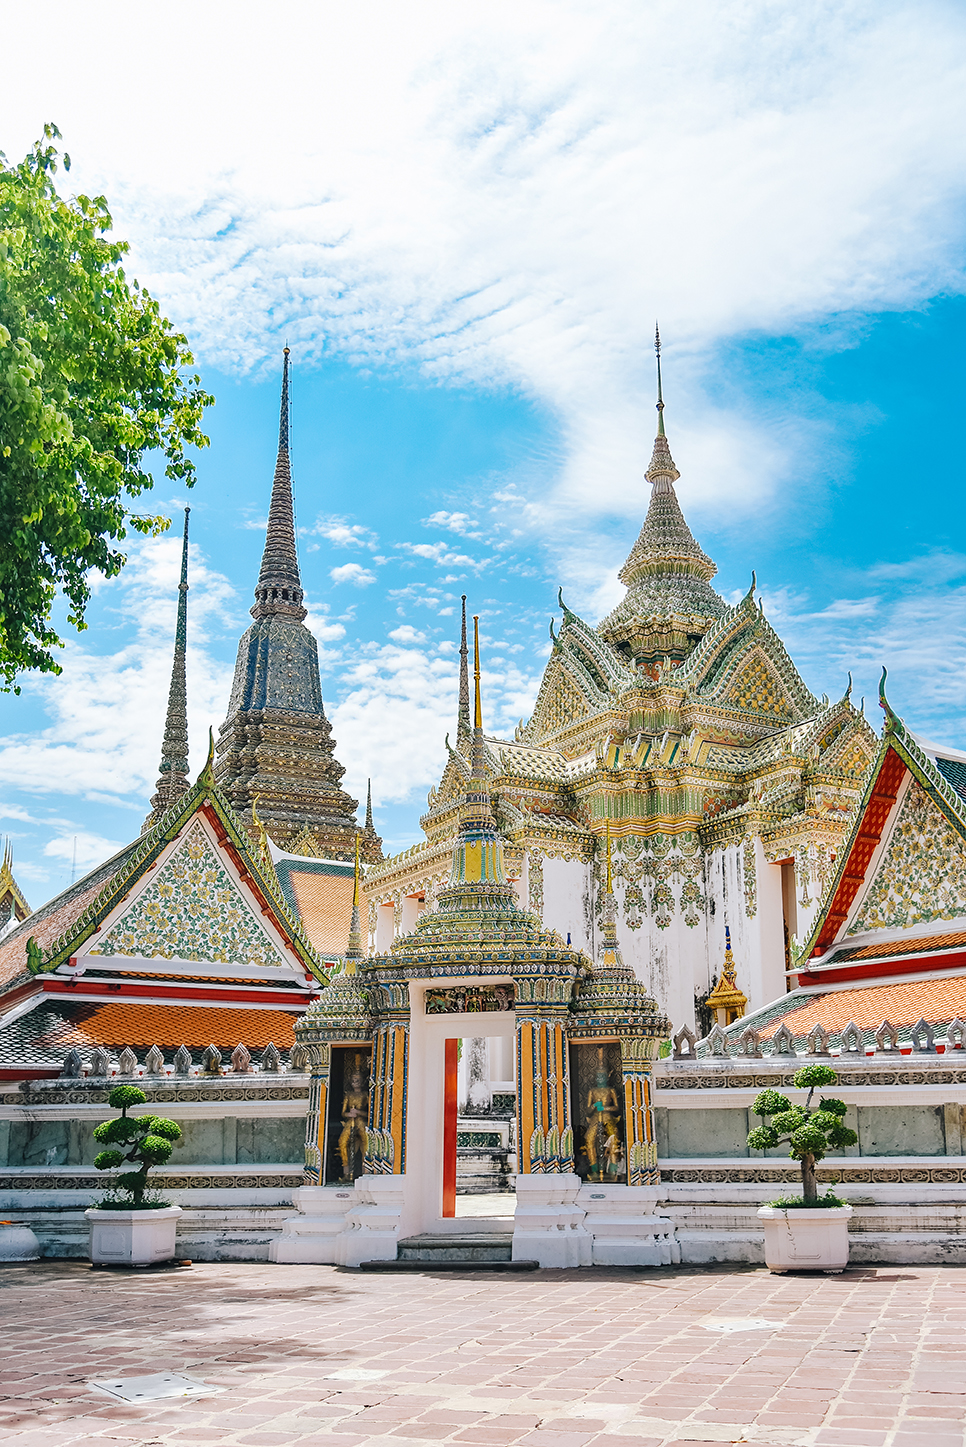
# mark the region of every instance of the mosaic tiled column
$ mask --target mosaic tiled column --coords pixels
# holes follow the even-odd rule
[[[331,1052],[329,1044],[318,1043],[304,1046],[308,1053],[310,1075],[308,1109],[306,1125],[304,1180],[307,1185],[318,1186],[323,1183],[323,1170],[328,1093],[331,1059]]]
[[[374,1032],[368,1145],[365,1168],[367,1174],[403,1174],[405,1170],[405,1142],[408,1077],[409,1032],[408,1025],[393,1023],[379,1028]]]
[[[623,1082],[626,1143],[627,1183],[632,1186],[656,1185],[660,1182],[652,1100],[652,1053],[657,1047],[657,1042],[646,1038],[624,1037],[621,1041],[621,1062]]]
[[[553,1174],[574,1172],[573,1135],[570,1122],[569,1079],[566,1029],[562,1022],[552,1019],[522,1018],[517,1024],[517,1046],[519,1171],[524,1174]]]

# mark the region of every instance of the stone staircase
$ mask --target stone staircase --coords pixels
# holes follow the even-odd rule
[[[538,1269],[537,1261],[512,1261],[512,1231],[467,1230],[462,1232],[428,1233],[403,1239],[398,1242],[396,1260],[363,1262],[360,1267],[364,1271],[526,1271]]]

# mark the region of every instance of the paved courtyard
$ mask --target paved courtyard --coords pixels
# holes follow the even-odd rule
[[[93,1272],[85,1263],[45,1262],[0,1268],[0,1447],[58,1447],[65,1443],[249,1447],[360,1447],[364,1444],[461,1444],[465,1447],[635,1447],[737,1441],[812,1447],[962,1447],[966,1403],[966,1272],[952,1268],[861,1268],[836,1277],[776,1277],[752,1267],[627,1271],[366,1275],[322,1267],[216,1264],[135,1273]],[[86,1386],[89,1379],[125,1378],[167,1371],[183,1372],[223,1389],[218,1395],[134,1405],[113,1401]]]

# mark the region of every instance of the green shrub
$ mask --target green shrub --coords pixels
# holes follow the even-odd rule
[[[132,1085],[118,1085],[109,1094],[109,1106],[121,1110],[121,1115],[98,1125],[93,1132],[95,1140],[112,1148],[101,1151],[95,1158],[94,1165],[97,1170],[112,1170],[127,1164],[135,1167],[116,1176],[109,1194],[97,1205],[106,1209],[151,1209],[168,1203],[146,1195],[148,1172],[152,1166],[163,1164],[170,1158],[174,1145],[182,1136],[181,1128],[174,1121],[150,1115],[130,1117],[126,1114],[130,1107],[146,1103],[147,1097],[141,1089]],[[117,1146],[129,1147],[126,1152]]]
[[[817,1108],[811,1109],[815,1089],[836,1083],[837,1074],[830,1066],[815,1064],[800,1068],[793,1078],[795,1087],[809,1091],[804,1104],[794,1104],[785,1096],[776,1090],[765,1090],[758,1095],[752,1107],[753,1113],[761,1117],[764,1123],[750,1132],[747,1139],[750,1148],[760,1150],[772,1149],[785,1143],[790,1146],[789,1155],[800,1162],[803,1197],[792,1200],[783,1199],[769,1204],[785,1208],[791,1206],[819,1207],[846,1204],[833,1197],[819,1198],[814,1168],[830,1148],[843,1148],[857,1143],[857,1134],[843,1124],[847,1106],[838,1099],[822,1098]]]

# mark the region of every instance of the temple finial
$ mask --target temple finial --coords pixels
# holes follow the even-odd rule
[[[663,417],[664,406],[661,361],[661,341],[659,329],[656,323],[655,328],[655,349],[657,365],[657,399],[658,424],[651,461],[645,476],[646,480],[652,483],[655,493],[673,492],[673,483],[680,475],[674,463],[666,436]]]
[[[665,432],[663,420],[663,414],[664,406],[662,386],[661,357],[661,341],[658,323],[655,322],[655,348],[657,368],[657,385],[658,399],[656,405],[658,413],[658,436],[664,436]]]
[[[357,830],[355,842],[354,874],[351,919],[345,959],[345,971],[348,975],[357,973],[357,963],[363,956],[360,909],[360,855],[359,834]]]
[[[306,617],[297,556],[290,455],[290,420],[289,349],[286,345],[283,351],[283,371],[280,410],[278,449],[263,557],[255,594],[255,604],[251,610],[255,619],[276,615],[292,617],[301,622]]]
[[[480,682],[481,678],[479,647],[479,615],[474,615],[474,730],[482,730],[481,686]]]
[[[366,814],[365,829],[369,832],[374,832],[374,828],[372,812],[371,777],[367,780],[367,795]]]
[[[458,734],[464,731],[468,733],[470,729],[470,717],[468,671],[468,658],[466,612],[466,595],[461,595],[461,630],[459,688],[458,723]]]
[[[152,810],[142,827],[142,833],[150,828],[189,789],[188,768],[188,734],[186,704],[186,656],[189,532],[190,507],[185,506],[185,512],[175,641],[159,772],[155,795],[151,798]]]

